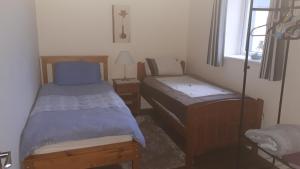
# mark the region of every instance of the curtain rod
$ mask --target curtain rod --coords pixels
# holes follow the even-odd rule
[[[280,8],[252,8],[253,11],[278,11],[285,10],[289,10],[294,9],[292,10],[300,9],[300,6],[296,6],[294,7]]]

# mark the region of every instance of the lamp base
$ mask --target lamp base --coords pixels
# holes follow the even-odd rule
[[[124,75],[122,81],[129,81],[131,79],[128,79],[126,75],[127,73],[126,64],[124,64]]]

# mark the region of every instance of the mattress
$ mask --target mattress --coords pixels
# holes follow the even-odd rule
[[[158,91],[160,95],[164,95],[175,100],[185,106],[188,106],[196,104],[206,103],[212,101],[222,100],[229,99],[239,99],[241,98],[240,94],[216,85],[209,83],[202,79],[191,76],[183,75],[185,76],[180,76],[158,77],[147,77],[143,82],[142,86],[142,90],[153,90],[148,92],[149,93],[157,94]]]
[[[88,139],[81,140],[75,141],[69,141],[56,144],[54,144],[43,146],[37,149],[33,152],[34,155],[45,154],[59,152],[70,150],[86,148],[100,146],[112,144],[127,142],[132,141],[133,139],[131,135],[122,135],[120,136],[111,136],[103,137]]]
[[[175,90],[176,90],[188,96],[193,98],[209,96],[216,95],[220,95],[231,94],[232,92],[228,90],[215,86],[211,84],[194,78],[190,76],[174,76],[170,77],[157,77],[156,79],[160,82]]]
[[[230,99],[241,99],[241,95],[235,92],[207,82],[205,80],[191,76],[184,75],[182,76],[154,76],[145,78],[141,86],[141,90],[143,95],[151,99],[160,104],[162,108],[167,109],[175,115],[181,122],[185,125],[186,117],[184,113],[188,108],[201,106],[213,102],[220,101]],[[175,104],[180,108],[172,109],[172,104]]]

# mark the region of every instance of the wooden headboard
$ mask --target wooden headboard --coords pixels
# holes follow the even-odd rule
[[[138,62],[137,67],[137,79],[141,81],[143,81],[146,77],[147,76],[146,72],[145,63],[143,62]],[[185,61],[181,61],[180,63],[184,73],[185,73],[186,67],[186,63]]]
[[[47,67],[48,65],[52,66],[52,75],[53,77],[54,64],[59,62],[78,61],[82,61],[101,64],[103,65],[103,79],[107,81],[108,79],[108,56],[41,56],[40,60],[41,68],[41,76],[42,84],[46,84],[49,82],[48,77],[49,77],[49,73]]]

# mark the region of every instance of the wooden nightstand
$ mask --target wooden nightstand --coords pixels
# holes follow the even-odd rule
[[[134,115],[138,115],[140,112],[140,99],[141,101],[140,94],[140,82],[136,79],[130,79],[126,80],[118,79],[113,79],[113,86],[117,94],[123,99],[126,104],[134,114]]]

